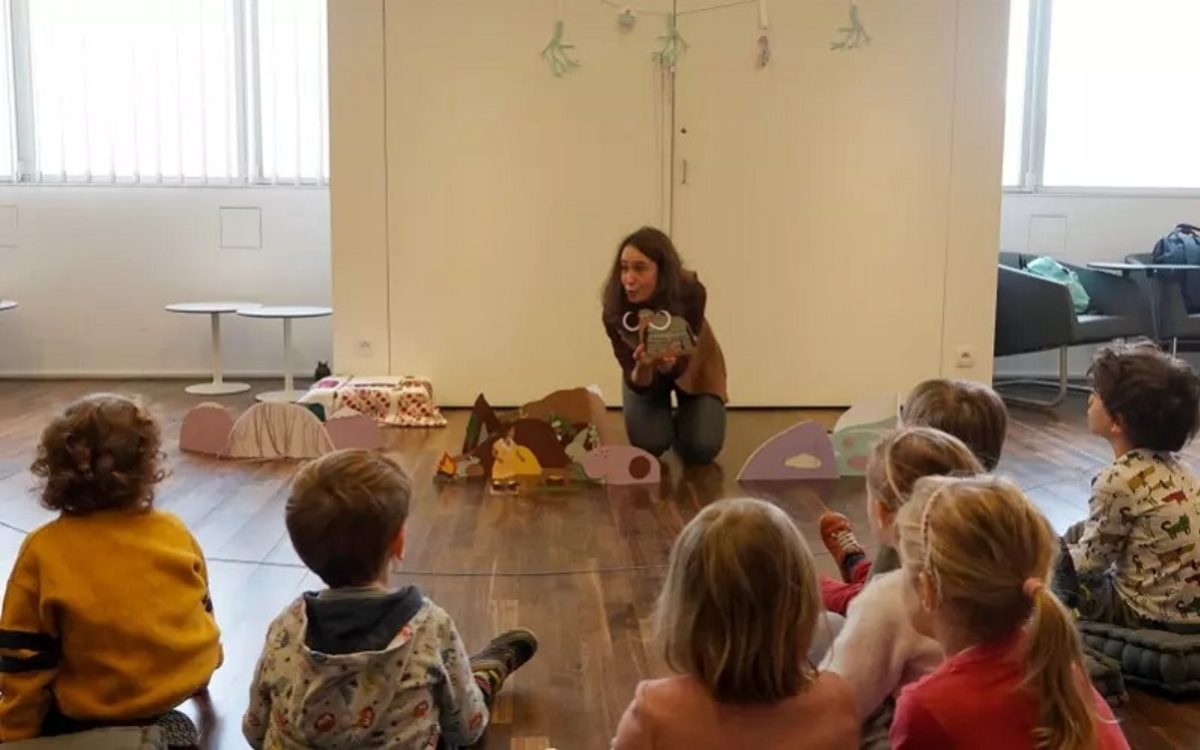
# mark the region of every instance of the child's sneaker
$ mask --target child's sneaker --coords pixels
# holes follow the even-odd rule
[[[472,671],[484,692],[489,705],[508,677],[516,670],[525,664],[536,654],[538,647],[538,640],[532,632],[526,629],[520,628],[502,633],[494,638],[480,653],[472,657],[470,661]]]
[[[839,513],[827,512],[819,518],[819,525],[822,542],[836,562],[843,581],[850,582],[851,574],[848,565],[864,558],[866,552],[855,536],[850,522],[847,517]]]

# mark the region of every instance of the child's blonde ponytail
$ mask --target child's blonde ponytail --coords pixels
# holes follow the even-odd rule
[[[1082,668],[1083,656],[1080,640],[1071,616],[1062,603],[1045,587],[1041,579],[1028,579],[1024,592],[1033,600],[1033,612],[1029,628],[1027,686],[1040,698],[1041,712],[1036,738],[1038,750],[1089,750],[1097,746],[1097,716]]]

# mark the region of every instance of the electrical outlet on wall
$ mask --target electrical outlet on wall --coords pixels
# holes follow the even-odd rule
[[[974,351],[971,347],[961,346],[957,348],[956,357],[956,366],[961,369],[970,369],[975,367],[975,356]]]

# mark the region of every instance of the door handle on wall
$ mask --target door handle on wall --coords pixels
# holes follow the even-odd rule
[[[688,181],[688,159],[683,159],[681,163],[681,185],[686,185]]]

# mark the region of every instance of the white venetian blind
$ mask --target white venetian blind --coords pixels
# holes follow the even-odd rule
[[[257,89],[261,116],[261,177],[272,182],[326,182],[329,167],[327,141],[328,127],[326,41],[326,0],[257,0],[257,29],[259,72]]]
[[[27,181],[142,184],[326,183],[328,171],[326,41],[325,0],[1,0],[17,6],[11,38],[17,41],[17,55],[4,54],[13,64],[18,91],[26,80],[28,94],[17,100],[20,152]]]
[[[242,177],[238,166],[233,4],[226,0],[31,0],[28,4],[29,48],[37,179],[97,182],[228,181]]]

